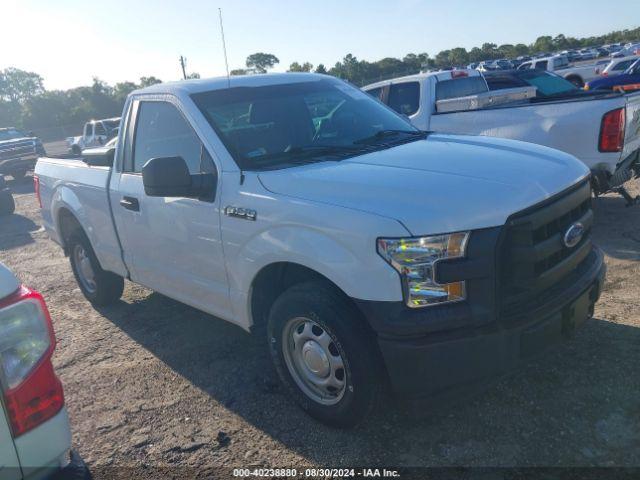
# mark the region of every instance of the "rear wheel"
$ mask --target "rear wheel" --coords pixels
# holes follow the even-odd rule
[[[103,270],[98,261],[87,237],[83,232],[75,232],[69,240],[69,246],[70,261],[75,278],[83,294],[93,305],[102,306],[112,303],[119,299],[122,295],[124,287],[124,279],[116,274]]]
[[[10,191],[6,190],[4,191],[0,191],[0,215],[10,215],[14,213],[15,209],[15,204],[14,200]]]
[[[379,402],[382,388],[380,360],[370,332],[366,329],[353,305],[339,292],[322,282],[309,282],[291,287],[278,298],[271,309],[268,322],[268,336],[272,360],[282,381],[296,402],[311,416],[329,425],[341,427],[352,427],[364,420]]]
[[[81,148],[77,145],[73,145],[71,148],[71,150],[73,154],[78,156],[81,155]]]

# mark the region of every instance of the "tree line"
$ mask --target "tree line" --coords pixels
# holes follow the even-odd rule
[[[156,77],[141,77],[138,82],[121,82],[111,86],[94,77],[92,85],[63,90],[45,90],[42,77],[36,73],[10,68],[0,71],[0,126],[13,126],[35,130],[62,125],[80,124],[91,118],[102,118],[117,116],[121,113],[127,95],[135,89],[162,82]],[[373,62],[358,59],[350,53],[332,67],[326,68],[324,64],[313,65],[308,62],[293,62],[287,70],[291,72],[311,72],[324,73],[345,79],[359,86],[379,80],[396,76],[412,74],[425,69],[439,69],[465,65],[469,63],[500,58],[514,58],[518,56],[622,42],[637,41],[640,37],[640,27],[636,28],[611,32],[605,35],[581,38],[567,37],[561,34],[554,36],[540,36],[531,44],[505,44],[485,43],[468,51],[461,47],[444,50],[432,57],[427,53],[408,53],[402,58],[387,57]],[[258,52],[247,56],[244,68],[234,69],[229,74],[234,75],[266,72],[281,62],[271,53]],[[188,78],[199,78],[198,73],[191,73]]]

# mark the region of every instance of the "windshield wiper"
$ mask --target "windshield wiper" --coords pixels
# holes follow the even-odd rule
[[[271,166],[294,165],[307,163],[315,161],[321,158],[329,158],[342,159],[375,150],[372,146],[362,145],[304,145],[290,148],[286,151],[255,157],[249,159],[255,166],[266,167]]]
[[[357,140],[352,143],[357,144],[366,144],[375,142],[375,141],[391,137],[395,137],[401,135],[406,136],[410,139],[417,139],[426,138],[428,132],[417,130],[410,130],[388,129],[384,129],[386,130],[381,130],[370,136]]]

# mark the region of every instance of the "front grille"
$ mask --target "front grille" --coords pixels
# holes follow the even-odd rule
[[[26,141],[15,142],[5,145],[0,146],[0,160],[4,160],[26,156],[32,156],[36,154],[36,143],[32,140],[24,140]]]
[[[512,318],[518,315],[522,310],[543,302],[583,263],[587,261],[592,248],[591,239],[591,229],[593,222],[593,213],[591,207],[591,192],[589,183],[587,181],[556,197],[510,217],[499,249],[498,288],[500,295],[500,312],[502,318]],[[564,245],[564,236],[569,227],[576,222],[581,222],[585,229],[581,241],[571,249]]]

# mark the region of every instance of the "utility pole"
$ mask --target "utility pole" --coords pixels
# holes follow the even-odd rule
[[[186,61],[187,59],[181,55],[179,59],[182,70],[183,75],[183,79],[185,79],[185,81],[187,77],[186,72]]]

